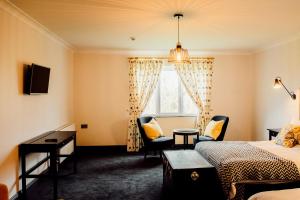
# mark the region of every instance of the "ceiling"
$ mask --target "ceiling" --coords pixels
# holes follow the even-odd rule
[[[183,47],[192,50],[217,50],[252,51],[298,36],[300,32],[300,0],[9,0],[14,4],[40,23],[72,45],[77,48],[90,49],[146,50],[167,50],[175,47],[177,36],[177,20],[172,17],[175,12],[182,12],[184,17],[180,22],[180,40]],[[134,36],[134,41],[129,39]]]

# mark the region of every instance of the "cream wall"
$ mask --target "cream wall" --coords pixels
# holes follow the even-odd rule
[[[111,145],[120,145],[126,143],[127,132],[128,104],[129,85],[128,76],[127,57],[115,55],[104,55],[96,53],[75,53],[74,60],[74,87],[75,97],[74,101],[76,110],[75,115],[75,121],[78,131],[77,140],[79,145],[88,146]],[[80,129],[80,124],[87,123],[89,127],[86,129]]]
[[[279,128],[283,126],[294,118],[299,119],[299,92],[296,101],[291,99],[283,88],[274,90],[273,85],[275,77],[280,76],[283,82],[289,90],[296,92],[300,87],[300,39],[296,40],[269,48],[255,54],[254,58],[255,80],[255,107],[254,121],[255,135],[255,139],[260,140],[267,139],[267,128]]]
[[[93,145],[125,145],[127,140],[128,102],[128,95],[129,91],[128,86],[128,60],[126,55],[121,55],[107,54],[96,52],[77,52],[74,59],[75,81],[75,106],[76,110],[75,117],[78,133],[78,144],[86,146]],[[253,90],[252,83],[253,79],[252,56],[248,55],[215,55],[212,102],[213,114],[222,114],[230,116],[230,121],[225,139],[228,140],[251,140],[252,136],[252,132],[253,100],[252,96]],[[159,120],[164,131],[168,134],[172,133],[172,128],[192,127],[194,124],[194,118],[181,118],[160,118]],[[81,123],[88,123],[89,129],[80,129]]]
[[[37,24],[12,7],[6,2],[1,0],[0,3],[0,91],[0,125],[1,129],[0,150],[0,182],[7,185],[11,196],[22,187],[18,183],[19,170],[18,145],[22,142],[47,131],[55,129],[65,124],[73,122],[73,54],[72,50]],[[46,66],[51,67],[50,81],[49,86],[49,93],[41,95],[24,95],[22,90],[23,86],[23,65],[34,63]],[[41,155],[31,155],[30,160],[37,161]]]
[[[253,75],[253,59],[252,55],[215,55],[215,61],[213,79],[212,101],[213,115],[222,114],[229,116],[229,122],[225,137],[225,140],[252,140],[253,128]]]

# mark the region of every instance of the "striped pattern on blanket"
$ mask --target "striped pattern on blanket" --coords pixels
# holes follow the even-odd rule
[[[256,180],[292,180],[299,179],[300,177],[297,167],[293,162],[251,145],[246,142],[240,142],[224,141],[220,142],[214,141],[212,142],[199,142],[195,148],[202,156],[216,168],[218,174],[218,178],[220,179],[224,193],[228,199],[243,199],[243,188],[240,187],[236,188],[236,195],[230,194],[233,185],[241,181]]]

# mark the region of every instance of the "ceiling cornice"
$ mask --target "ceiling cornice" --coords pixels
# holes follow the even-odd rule
[[[75,53],[85,53],[100,54],[115,55],[136,56],[166,56],[169,54],[169,50],[133,50],[113,49],[77,49],[76,48]],[[252,51],[236,50],[238,51],[232,50],[189,50],[190,57],[191,56],[201,56],[222,55],[253,55]]]
[[[253,51],[252,54],[257,54],[262,53],[275,48],[278,47],[285,45],[289,43],[296,42],[294,41],[300,40],[300,33],[298,34],[290,37],[284,40],[279,41],[265,47],[263,47]]]
[[[0,1],[0,8],[1,8],[6,12],[11,15],[15,17],[26,24],[33,28],[44,35],[55,41],[59,43],[65,47],[71,50],[74,50],[74,47],[69,43],[63,39],[43,25],[27,14],[22,10],[9,1],[7,0],[3,0],[5,1]]]

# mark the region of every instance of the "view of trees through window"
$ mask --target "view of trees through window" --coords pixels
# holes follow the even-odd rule
[[[197,108],[191,98],[188,94],[177,73],[174,66],[164,66],[161,72],[159,82],[148,103],[143,114],[166,115],[197,115]]]

